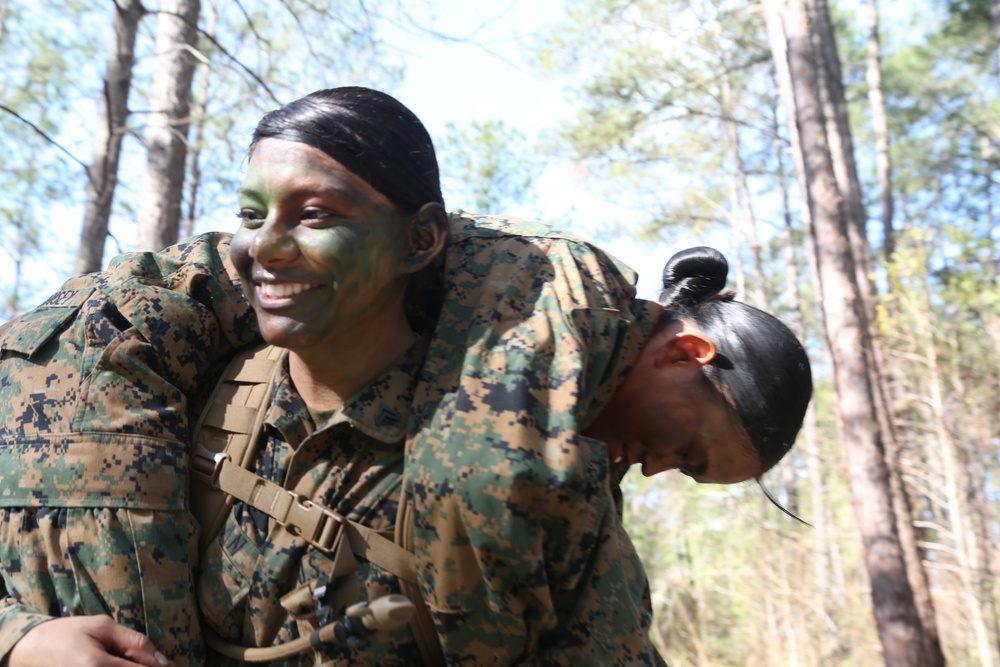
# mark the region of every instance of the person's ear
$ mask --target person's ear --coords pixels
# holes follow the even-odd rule
[[[409,245],[409,254],[406,260],[406,270],[415,274],[433,261],[445,246],[448,230],[448,216],[441,204],[434,202],[423,205],[420,209],[408,222],[407,232]]]
[[[662,346],[657,356],[656,365],[661,366],[668,364],[685,364],[690,363],[694,368],[699,368],[710,363],[715,359],[717,352],[714,343],[706,336],[700,332],[694,331],[680,331],[673,334]]]

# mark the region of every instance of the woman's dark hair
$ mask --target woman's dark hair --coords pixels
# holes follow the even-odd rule
[[[720,294],[726,283],[728,264],[722,253],[710,247],[695,247],[677,253],[667,263],[663,272],[663,289],[659,299],[666,309],[659,325],[675,319],[690,319],[716,345],[716,358],[704,368],[708,380],[727,391],[765,471],[774,466],[792,446],[803,421],[812,390],[810,362],[801,343],[785,325],[768,313],[732,299],[732,293]]]
[[[431,138],[416,115],[396,99],[384,93],[363,87],[341,87],[314,92],[264,116],[255,129],[249,151],[250,156],[261,139],[271,138],[307,144],[324,152],[371,185],[406,213],[415,213],[425,204],[433,202],[443,205],[437,160]]]

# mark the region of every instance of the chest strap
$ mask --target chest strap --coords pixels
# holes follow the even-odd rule
[[[342,530],[348,540],[354,555],[367,560],[407,582],[416,584],[417,575],[414,555],[379,532],[344,517],[335,511],[288,490],[232,462],[225,453],[216,456],[212,478],[215,488],[268,515],[293,535],[302,539],[315,548],[333,555]]]

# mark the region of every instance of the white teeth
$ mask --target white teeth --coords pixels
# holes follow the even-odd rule
[[[273,299],[284,298],[302,293],[315,287],[315,285],[303,283],[283,283],[279,284],[269,283],[263,283],[259,285],[258,291],[265,297]]]

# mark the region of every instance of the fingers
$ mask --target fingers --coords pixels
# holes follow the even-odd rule
[[[151,640],[143,634],[119,625],[107,616],[54,618],[33,628],[18,641],[7,656],[7,667],[172,667],[172,663],[157,651]]]
[[[109,617],[88,617],[97,621],[91,636],[99,642],[110,653],[131,660],[131,663],[122,661],[122,665],[130,665],[134,663],[148,667],[169,667],[171,664],[163,655],[159,653],[151,640],[143,634],[115,623]]]

